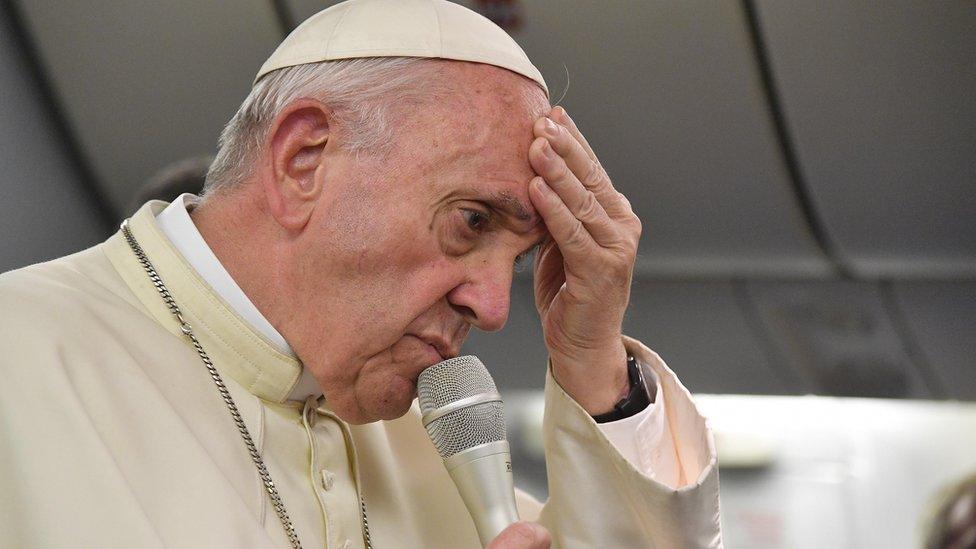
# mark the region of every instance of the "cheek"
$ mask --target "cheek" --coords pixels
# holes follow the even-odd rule
[[[445,255],[438,228],[429,226],[416,212],[402,212],[400,217],[392,217],[373,227],[369,234],[361,235],[360,247],[357,251],[355,276],[361,281],[369,281],[382,297],[392,301],[399,307],[410,309],[423,308],[414,311],[417,315],[449,291],[452,278],[456,269],[455,261]]]
[[[306,263],[302,279],[315,286],[303,293],[328,315],[315,322],[319,344],[343,349],[338,354],[347,359],[362,359],[378,354],[395,343],[404,334],[411,323],[442,300],[461,280],[457,262],[447,257],[441,249],[436,227],[431,227],[426,213],[430,205],[409,202],[390,193],[383,197],[378,193],[373,196],[344,197],[343,207],[321,212],[319,240],[305,245]],[[372,208],[366,206],[374,199]]]
[[[450,291],[464,281],[464,274],[458,261],[447,258],[440,254],[431,254],[430,258],[426,261],[414,272],[404,279],[406,283],[404,287],[406,301],[412,303],[417,310],[417,314],[430,308],[448,295]]]
[[[398,269],[391,274],[388,290],[378,297],[385,314],[379,320],[384,324],[392,340],[404,334],[411,323],[442,303],[448,293],[458,284],[460,279],[455,273],[457,269],[453,262],[437,256],[432,256],[417,264],[411,269]]]
[[[348,326],[356,331],[350,336],[365,337],[369,352],[377,353],[392,345],[402,336],[413,321],[438,304],[461,280],[456,263],[441,254],[435,242],[428,237],[428,242],[415,240],[408,244],[401,242],[391,247],[364,248],[356,257],[356,268],[347,275],[348,287],[342,299]]]

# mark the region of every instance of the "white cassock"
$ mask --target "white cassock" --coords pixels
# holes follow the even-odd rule
[[[0,275],[0,547],[199,548],[284,548],[290,546],[238,432],[205,367],[119,232],[104,243],[74,255]],[[210,253],[203,242],[173,244],[156,220],[167,204],[153,201],[139,210],[130,222],[131,229],[221,373],[271,473],[304,547],[363,548],[361,497],[365,500],[373,548],[480,548],[471,519],[420,422],[417,402],[402,419],[349,426],[332,413],[286,344],[249,302],[215,260],[188,259],[183,253]],[[553,534],[553,547],[646,548],[721,547],[718,474],[712,435],[685,388],[654,352],[626,337],[627,351],[652,367],[658,378],[657,400],[646,412],[620,422],[599,425],[547,376],[544,430],[550,499],[543,505],[520,491],[517,497],[522,518],[541,521]]]

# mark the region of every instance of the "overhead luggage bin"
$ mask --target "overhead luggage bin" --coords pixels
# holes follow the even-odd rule
[[[790,2],[759,0],[756,4],[778,92],[800,164],[816,207],[838,251],[855,274],[866,277],[973,277],[976,273],[976,71],[976,11],[969,2]]]
[[[24,0],[17,3],[55,93],[82,150],[107,194],[120,212],[150,175],[175,160],[214,152],[220,130],[246,95],[256,71],[282,38],[280,24],[268,0],[238,0],[150,2],[64,2],[56,0]]]

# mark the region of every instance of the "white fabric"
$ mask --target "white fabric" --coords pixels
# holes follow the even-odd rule
[[[658,378],[655,401],[642,411],[628,418],[613,422],[598,424],[599,428],[620,454],[640,472],[668,486],[677,487],[679,483],[678,465],[675,459],[674,443],[671,432],[665,427],[667,419],[663,391]]]
[[[0,547],[201,548],[283,549],[289,545],[238,432],[207,370],[121,233],[79,254],[0,275],[0,442]],[[128,226],[164,281],[231,392],[306,547],[364,549],[358,502],[366,500],[373,543],[377,548],[473,549],[481,547],[469,515],[422,425],[417,404],[397,420],[350,426],[335,417],[321,399],[299,403],[286,399],[303,369],[297,360],[278,351],[249,325],[190,267],[154,221],[166,204],[152,201],[133,216]],[[522,519],[540,521],[553,534],[553,549],[612,548],[684,549],[721,547],[719,477],[713,437],[690,395],[660,358],[636,340],[623,337],[624,348],[658,376],[679,482],[672,487],[641,473],[616,450],[590,416],[547,375],[543,431],[550,497],[544,505],[519,490],[516,495]]]
[[[160,229],[189,264],[251,327],[266,337],[281,351],[294,357],[294,353],[283,337],[253,304],[219,261],[195,226],[187,208],[199,201],[199,197],[186,192],[175,200],[155,218]],[[641,472],[671,486],[675,486],[677,468],[673,458],[673,452],[652,452],[662,437],[664,416],[662,392],[658,381],[656,401],[635,416],[614,422],[597,424],[605,435],[620,453]],[[307,369],[303,368],[302,375],[289,396],[289,400],[303,401],[310,395],[318,396],[322,394],[314,378]],[[663,479],[673,479],[669,483]]]
[[[199,201],[199,197],[189,193],[184,193],[157,215],[156,222],[159,228],[189,264],[220,297],[224,299],[231,308],[254,329],[269,340],[276,349],[289,356],[295,357],[293,350],[284,338],[270,323],[251,301],[220,262],[194,224],[187,209]],[[319,396],[323,393],[308,369],[303,368],[301,376],[289,396],[288,400],[303,401],[310,396]]]

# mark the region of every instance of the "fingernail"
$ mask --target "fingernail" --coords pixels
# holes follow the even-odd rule
[[[553,160],[556,158],[556,154],[551,145],[549,141],[546,141],[543,147],[543,152],[547,159]]]
[[[537,177],[534,181],[534,183],[540,192],[545,195],[549,195],[552,191],[547,184],[541,177]]]
[[[558,130],[555,123],[549,118],[547,116],[544,120],[544,126],[546,133],[550,134],[550,135],[554,136],[558,134]]]

